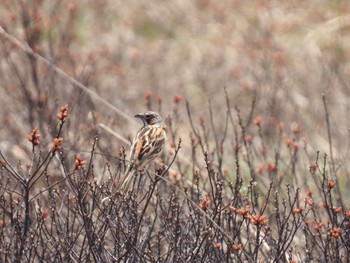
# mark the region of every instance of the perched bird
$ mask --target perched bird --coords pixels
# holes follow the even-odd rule
[[[166,138],[166,126],[164,122],[160,116],[156,112],[150,111],[149,111],[135,115],[135,117],[141,119],[143,122],[143,126],[137,133],[132,143],[129,155],[129,159],[130,163],[127,168],[125,174],[123,178],[120,182],[120,189],[126,192],[128,189],[131,182],[131,178],[134,172],[142,165],[156,158],[160,154],[164,147]]]

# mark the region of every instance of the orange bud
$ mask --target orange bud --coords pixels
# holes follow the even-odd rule
[[[338,239],[340,235],[341,231],[340,228],[333,228],[331,231],[331,236],[336,239]]]
[[[262,124],[262,118],[259,116],[257,116],[254,120],[254,124],[257,126],[261,126]]]
[[[340,213],[342,211],[342,207],[338,207],[334,206],[332,208],[335,213]]]
[[[291,139],[287,138],[285,141],[286,146],[289,148],[293,145],[293,141]]]
[[[251,143],[252,141],[252,136],[248,134],[245,136],[245,141]]]
[[[270,162],[269,164],[268,162],[267,169],[268,173],[271,174],[275,172],[276,171],[276,167],[275,163]]]
[[[173,100],[175,104],[177,104],[181,102],[183,98],[183,97],[179,95],[175,95],[174,97],[173,95]]]
[[[241,250],[242,246],[242,244],[237,244],[239,245],[233,244],[231,247],[232,250],[237,252],[237,251]]]
[[[304,210],[301,208],[296,208],[295,210],[294,208],[292,212],[295,214],[299,214]]]
[[[316,172],[318,167],[317,163],[315,162],[311,164],[310,169],[311,172]]]
[[[217,249],[220,250],[222,247],[221,243],[217,243],[213,246]]]
[[[145,95],[145,100],[150,100],[151,99],[153,95],[152,90],[151,92],[150,90],[146,92]]]
[[[329,188],[331,189],[335,187],[336,183],[337,182],[333,181],[329,180],[328,183],[327,182]]]
[[[313,206],[314,202],[315,201],[311,198],[308,198],[307,197],[306,202],[309,206]]]

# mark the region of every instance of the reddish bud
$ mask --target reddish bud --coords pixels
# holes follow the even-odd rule
[[[209,198],[207,197],[205,197],[201,204],[199,206],[201,209],[206,210],[206,209],[210,204],[211,202]]]
[[[294,208],[292,212],[295,214],[299,214],[304,210],[301,208],[296,208],[295,210]]]
[[[86,161],[81,159],[80,155],[77,155],[76,159],[75,160],[75,166],[74,170],[80,170],[82,166],[86,164],[88,162]]]
[[[331,236],[336,239],[338,239],[340,235],[341,231],[340,228],[333,228],[331,231]]]
[[[254,123],[255,125],[260,127],[262,124],[262,118],[259,116],[254,119]]]
[[[147,91],[145,94],[145,100],[147,100],[147,101],[151,99],[153,95],[152,91]]]
[[[313,206],[314,204],[314,200],[312,198],[308,198],[307,197],[306,202],[309,206]]]
[[[251,206],[247,205],[243,208],[237,209],[234,207],[233,206],[229,206],[229,210],[230,210],[236,214],[239,215],[241,215],[244,216],[245,218],[248,213],[250,209],[250,207]]]
[[[233,244],[231,247],[232,250],[237,252],[237,251],[241,250],[242,246],[242,244],[237,244],[239,245]]]
[[[322,222],[317,222],[319,223],[315,223],[314,227],[315,231],[319,232],[321,228],[325,227],[324,226],[324,223]]]
[[[308,197],[312,197],[312,192],[309,188],[306,192],[306,193]]]
[[[255,174],[261,174],[265,171],[266,167],[263,165],[262,165],[258,167],[255,172],[257,173]]]
[[[49,209],[45,209],[41,211],[41,216],[44,218],[48,216],[50,212],[50,210]]]
[[[317,163],[315,162],[311,164],[310,167],[310,171],[312,172],[316,172],[318,167]]]
[[[38,131],[38,128],[34,128],[31,134],[27,136],[28,141],[29,141],[35,146],[39,144],[40,143],[39,140],[40,135]]]
[[[300,128],[299,124],[294,122],[293,124],[292,122],[291,129],[294,134],[299,134],[300,132]]]
[[[342,211],[342,207],[338,207],[334,206],[332,208],[335,213],[340,213]]]
[[[74,12],[76,9],[76,4],[72,2],[69,2],[67,6],[68,11],[70,12]]]
[[[337,182],[333,181],[329,180],[328,183],[327,182],[329,188],[331,189],[335,187],[336,183]]]
[[[246,140],[244,141],[251,143],[252,141],[252,136],[248,134],[247,134],[244,139]]]
[[[57,114],[57,118],[62,121],[66,118],[67,118],[68,114],[68,104],[65,105],[60,108],[60,112],[61,113]]]
[[[253,215],[250,217],[251,221],[252,224],[255,225],[264,225],[268,223],[268,219],[265,215],[261,215],[257,214],[258,215]]]
[[[194,145],[196,142],[196,137],[195,136],[191,136],[191,145]]]
[[[63,140],[63,138],[54,138],[54,141],[51,146],[51,152],[53,153],[57,151],[62,151],[62,148],[61,143]]]
[[[286,146],[289,148],[293,145],[293,141],[291,139],[287,138],[285,141]]]
[[[213,246],[217,249],[220,250],[222,248],[222,244],[221,243],[217,243]]]
[[[177,104],[181,102],[183,98],[183,97],[179,95],[175,95],[174,97],[173,95],[173,100],[175,104]]]
[[[170,173],[171,176],[175,178],[177,178],[179,175],[179,173],[175,171],[174,171]]]
[[[275,172],[277,168],[276,167],[275,163],[269,162],[267,166],[267,170],[269,174],[271,174]]]
[[[345,213],[345,216],[349,221],[350,217],[350,210],[347,210]]]

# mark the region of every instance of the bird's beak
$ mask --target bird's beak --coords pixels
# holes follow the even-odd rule
[[[141,113],[139,114],[137,114],[133,117],[138,118],[142,118],[143,116]]]

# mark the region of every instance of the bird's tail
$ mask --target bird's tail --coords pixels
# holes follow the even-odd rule
[[[132,164],[130,164],[127,168],[127,169],[123,177],[120,181],[118,185],[119,185],[118,190],[123,191],[125,193],[127,192],[129,188],[132,181],[132,178],[135,170]]]

